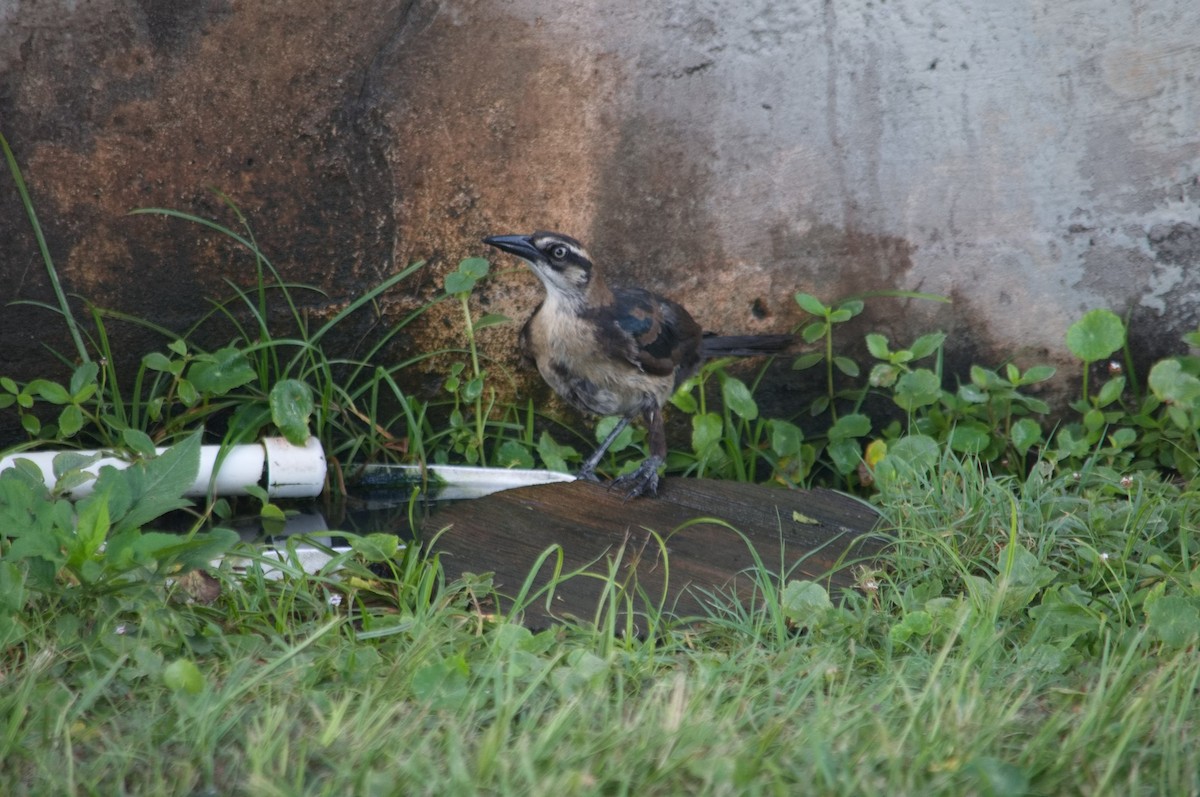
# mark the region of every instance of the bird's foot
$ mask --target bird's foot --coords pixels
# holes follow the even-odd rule
[[[581,468],[576,475],[576,480],[585,480],[599,483],[600,479],[594,472],[594,466],[586,466]]]
[[[651,456],[641,463],[638,469],[615,480],[610,484],[609,489],[615,489],[625,491],[625,501],[648,493],[656,496],[659,482],[658,468],[664,463],[661,457]]]

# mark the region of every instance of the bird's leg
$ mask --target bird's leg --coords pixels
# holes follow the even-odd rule
[[[666,460],[666,440],[661,408],[654,407],[645,412],[643,416],[649,432],[649,440],[650,456],[642,462],[637,470],[614,481],[609,488],[626,489],[626,500],[648,493],[656,496],[659,479],[658,469]]]
[[[629,423],[629,417],[622,417],[595,451],[584,463],[577,475],[577,478],[592,481],[598,481],[594,471],[603,455]]]

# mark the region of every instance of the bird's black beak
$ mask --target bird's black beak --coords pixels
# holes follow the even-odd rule
[[[528,236],[518,235],[498,235],[483,238],[484,243],[516,256],[526,261],[535,262],[539,260],[541,256],[537,249],[532,244]]]

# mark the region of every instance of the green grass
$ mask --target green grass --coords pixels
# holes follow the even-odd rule
[[[946,455],[932,470],[884,485],[880,503],[896,539],[883,563],[858,573],[862,589],[827,602],[814,584],[773,585],[753,607],[717,606],[707,621],[685,627],[654,617],[652,639],[622,638],[599,611],[599,626],[564,625],[539,633],[474,610],[468,596],[488,590],[487,579],[445,585],[437,565],[365,538],[338,576],[292,573],[281,581],[217,573],[221,594],[210,606],[182,600],[182,586],[73,599],[69,586],[58,596],[29,597],[0,647],[0,764],[7,794],[750,794],[1196,794],[1200,790],[1197,691],[1200,687],[1196,493],[1147,477],[1121,485],[1090,472],[1051,475],[1042,467],[1025,481],[986,478],[976,466]],[[367,559],[392,568],[387,579],[366,570]]]
[[[815,318],[800,334],[824,350],[799,356],[794,368],[824,364],[826,391],[810,409],[830,422],[824,435],[808,440],[795,420],[761,418],[750,386],[711,363],[672,403],[691,418],[691,447],[671,452],[670,471],[809,484],[821,480],[871,493],[895,539],[879,562],[856,569],[857,591],[831,596],[818,584],[750,572],[760,591],[746,606],[714,595],[710,616],[684,625],[665,615],[617,621],[623,598],[639,588],[609,567],[565,576],[609,581],[592,620],[537,633],[480,611],[491,585],[486,574],[447,584],[439,567],[385,535],[353,538],[336,571],[311,576],[286,563],[280,580],[221,569],[207,585],[194,569],[233,544],[233,533],[192,531],[183,541],[148,528],[193,478],[181,468],[202,420],[222,421],[230,440],[270,428],[319,435],[337,462],[387,458],[529,466],[568,468],[580,454],[555,440],[532,408],[500,406],[492,383],[504,370],[477,351],[475,333],[506,319],[472,311],[471,294],[488,263],[470,257],[444,278],[444,291],[400,320],[353,359],[327,357],[321,344],[353,313],[377,313],[376,300],[420,266],[397,273],[319,325],[311,325],[299,299],[309,288],[290,284],[266,259],[234,203],[232,227],[169,209],[145,210],[206,227],[242,245],[255,260],[256,288],[239,288],[204,317],[231,324],[234,343],[210,353],[147,321],[92,307],[80,326],[61,287],[12,151],[0,140],[51,280],[74,345],[67,378],[19,383],[0,374],[0,409],[15,407],[31,441],[118,444],[147,456],[124,474],[101,477],[95,497],[72,505],[60,496],[83,463],[64,459],[57,492],[17,469],[0,476],[0,776],[5,794],[909,794],[1200,794],[1197,694],[1200,683],[1200,496],[1192,489],[1200,447],[1200,360],[1173,357],[1151,367],[1144,386],[1120,374],[1089,388],[1086,369],[1126,348],[1124,322],[1107,311],[1090,311],[1068,332],[1067,345],[1085,367],[1081,396],[1052,438],[1036,388],[1054,369],[974,368],[955,392],[942,388],[941,333],[924,334],[907,346],[869,335],[870,371],[837,352],[834,331],[863,309],[859,298],[828,306],[803,293],[795,301]],[[389,340],[433,304],[449,299],[462,309],[465,346],[378,366]],[[166,351],[146,354],[129,387],[118,378],[106,322],[136,323],[163,334]],[[453,359],[440,403],[423,404],[400,390],[399,372],[434,354]],[[908,415],[880,430],[861,408],[881,396]],[[636,460],[637,435],[630,431],[605,465],[614,473]],[[284,332],[267,328],[280,301],[291,324]],[[155,441],[175,442],[174,454],[147,458]],[[704,381],[722,398],[710,412]]]

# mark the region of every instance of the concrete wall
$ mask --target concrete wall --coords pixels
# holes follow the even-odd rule
[[[638,281],[682,299],[706,326],[726,332],[787,329],[801,320],[790,295],[802,289],[830,299],[862,291],[899,288],[947,295],[954,304],[875,299],[865,324],[904,340],[934,328],[947,329],[957,361],[1059,361],[1065,328],[1086,309],[1103,305],[1133,317],[1135,345],[1146,358],[1182,348],[1177,335],[1200,323],[1200,5],[1193,0],[1116,3],[1088,0],[898,2],[893,0],[548,3],[531,0],[374,0],[172,4],[111,0],[3,4],[0,0],[0,128],[17,149],[68,289],[166,324],[185,324],[205,296],[227,295],[222,278],[244,280],[248,262],[210,234],[172,222],[124,215],[131,207],[158,205],[214,216],[223,212],[205,188],[216,185],[240,203],[276,264],[294,279],[324,285],[333,295],[324,313],[408,261],[431,259],[431,275],[387,306],[397,312],[428,295],[460,257],[484,253],[480,235],[554,227],[582,238],[614,282]],[[0,189],[0,300],[48,297],[31,237],[12,190]],[[0,373],[25,373],[60,326],[43,311],[6,307],[0,314]],[[534,279],[514,272],[488,288],[489,309],[521,317],[536,303]],[[451,324],[430,323],[410,346],[436,346],[457,333]],[[514,328],[490,330],[487,344],[502,357],[511,351]]]

